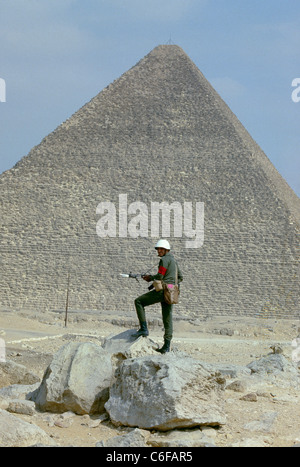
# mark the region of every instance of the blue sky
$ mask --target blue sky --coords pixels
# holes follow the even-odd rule
[[[181,46],[219,93],[296,193],[300,196],[300,102],[292,101],[293,80],[299,77],[299,98],[300,91],[300,0],[66,0],[0,0],[0,78],[6,83],[5,102],[0,102],[0,173],[10,168],[61,123],[110,83],[134,65],[157,45],[171,41]]]

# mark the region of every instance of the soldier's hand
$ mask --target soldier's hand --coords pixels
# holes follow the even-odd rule
[[[150,275],[147,275],[143,276],[143,279],[148,282],[152,281],[151,280],[151,279]]]

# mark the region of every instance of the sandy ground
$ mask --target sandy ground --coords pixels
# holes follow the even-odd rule
[[[300,322],[270,318],[237,318],[233,317],[184,319],[174,313],[174,348],[181,350],[202,361],[214,363],[218,362],[245,365],[271,352],[270,345],[279,344],[283,350],[285,356],[290,359],[293,351],[292,342],[299,333]],[[69,313],[67,327],[64,322],[64,315],[57,313],[37,313],[25,312],[0,312],[0,336],[6,342],[6,358],[24,365],[30,370],[42,378],[45,370],[51,361],[53,353],[66,343],[72,340],[81,341],[102,342],[105,337],[118,334],[129,328],[134,328],[135,318],[134,314],[119,318],[111,314],[89,313]],[[243,401],[239,398],[246,394],[225,390],[227,423],[220,430],[212,429],[215,444],[219,447],[243,444],[260,445],[268,447],[285,447],[300,443],[300,429],[299,390],[291,387],[280,387],[271,384],[265,387],[263,392],[257,387],[257,401]],[[60,415],[37,413],[33,416],[17,415],[22,418],[41,427],[61,446],[83,446],[94,447],[97,442],[128,431],[128,428],[116,428],[107,420],[102,420],[86,415],[62,419]],[[271,431],[267,432],[250,431],[244,427],[249,422],[260,419],[263,415],[270,412],[276,412],[277,416]],[[159,321],[160,312],[155,310],[147,315],[154,325],[150,327],[150,337],[158,343],[162,343],[163,330]],[[248,392],[254,392],[252,387]]]

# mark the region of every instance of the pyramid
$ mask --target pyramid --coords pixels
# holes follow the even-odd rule
[[[158,260],[153,246],[159,237],[168,238],[184,275],[180,301],[173,312],[187,317],[229,315],[234,316],[271,316],[290,318],[299,316],[300,200],[276,170],[267,157],[195,65],[178,45],[163,45],[155,48],[132,68],[107,87],[46,137],[11,169],[0,176],[1,204],[1,276],[0,280],[1,310],[63,310],[65,306],[67,282],[70,274],[69,309],[135,314],[133,303],[135,297],[147,291],[146,283],[120,277],[120,273],[156,271]]]

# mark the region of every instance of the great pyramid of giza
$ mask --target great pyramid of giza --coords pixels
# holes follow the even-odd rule
[[[1,310],[63,310],[65,306],[68,271],[70,274],[69,309],[108,311],[120,314],[130,311],[135,315],[133,299],[147,290],[147,284],[120,278],[120,273],[155,271],[159,262],[153,247],[159,237],[168,238],[184,275],[181,291],[181,300],[174,311],[186,316],[216,315],[253,316],[269,314],[284,318],[299,316],[299,266],[300,200],[276,170],[267,157],[195,65],[180,47],[175,45],[160,45],[153,50],[132,68],[106,88],[47,136],[11,169],[0,176],[1,196]],[[154,211],[161,202],[163,210]]]

